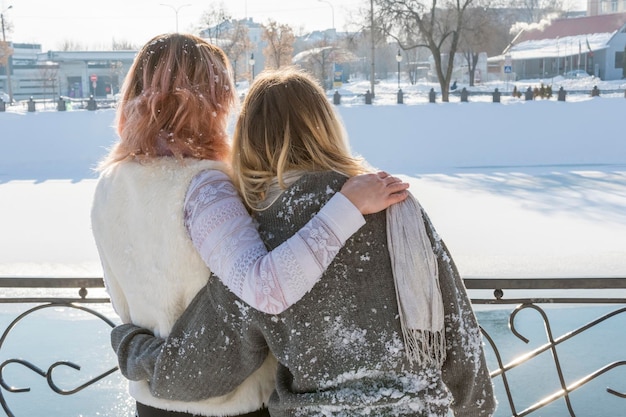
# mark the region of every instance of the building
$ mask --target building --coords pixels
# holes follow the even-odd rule
[[[60,95],[72,98],[83,98],[91,96],[98,98],[110,97],[119,92],[123,80],[130,67],[137,52],[133,51],[54,51],[42,52],[40,44],[22,44],[12,43],[13,52],[10,58],[11,80],[11,90],[15,101],[25,100],[31,97],[35,99],[57,99]],[[0,70],[0,90],[9,91],[5,67]]]
[[[497,62],[503,74],[509,73],[517,79],[527,79],[548,78],[580,70],[606,81],[625,78],[626,26],[626,12],[555,20],[540,29],[522,30],[500,56],[489,59],[492,63]]]
[[[626,0],[587,0],[587,16],[593,16],[607,14],[621,13],[626,12]]]

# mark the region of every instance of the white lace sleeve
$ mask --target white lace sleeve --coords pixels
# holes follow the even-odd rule
[[[302,298],[315,284],[349,237],[365,224],[365,220],[357,208],[341,193],[336,193],[320,211],[320,212],[292,237],[269,253],[258,233],[256,224],[248,213],[228,176],[219,170],[202,171],[191,182],[185,201],[185,223],[194,245],[207,265],[231,291],[254,308],[266,313],[279,314]]]

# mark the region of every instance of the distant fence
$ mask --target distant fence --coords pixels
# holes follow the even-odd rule
[[[545,329],[546,342],[528,351],[517,354],[513,359],[505,363],[503,358],[509,345],[499,346],[481,321],[481,326],[489,355],[496,364],[490,366],[492,378],[503,386],[503,393],[499,395],[499,415],[503,413],[502,408],[509,407],[511,417],[522,417],[542,410],[543,416],[558,415],[577,416],[577,409],[571,398],[571,393],[598,378],[626,365],[626,352],[619,343],[608,347],[624,357],[606,363],[574,382],[568,382],[567,369],[561,362],[560,348],[566,342],[604,324],[608,331],[608,345],[617,336],[625,334],[624,327],[611,323],[626,312],[626,277],[608,278],[517,278],[513,279],[469,278],[464,280],[476,308],[498,305],[517,305],[508,317],[508,330],[518,339],[526,343],[529,341],[519,328],[518,317],[523,310],[530,310],[539,314],[541,323]],[[117,371],[117,367],[113,367],[71,389],[62,389],[53,377],[53,371],[61,366],[79,370],[81,365],[68,361],[56,360],[45,370],[36,365],[37,358],[4,358],[3,347],[13,332],[27,316],[44,309],[61,307],[80,310],[94,316],[111,327],[115,326],[114,317],[108,317],[87,306],[110,303],[108,298],[89,295],[90,290],[102,290],[104,286],[102,278],[0,278],[0,288],[21,292],[25,290],[41,293],[36,296],[8,296],[0,297],[0,304],[34,304],[23,311],[5,328],[0,339],[0,403],[7,416],[15,416],[9,407],[6,395],[28,392],[31,388],[12,386],[3,373],[7,367],[19,365],[45,378],[50,389],[60,395],[76,394]],[[523,365],[527,365],[544,353],[551,354],[551,364],[558,378],[559,389],[524,407],[518,406],[518,388],[511,383],[509,375]],[[553,326],[546,308],[556,305],[594,305],[611,306],[611,310],[587,323],[566,331],[561,335],[553,334]],[[607,387],[605,397],[626,399],[626,383],[621,387]],[[626,402],[620,402],[616,409],[608,414],[597,413],[593,417],[602,417],[623,415]],[[587,351],[576,351],[583,360],[592,358],[597,350]],[[59,296],[49,296],[47,292],[77,290],[75,294]],[[557,402],[563,402],[564,406],[552,415],[550,409]],[[521,291],[523,296],[515,295]]]
[[[488,101],[499,102],[510,100],[536,100],[540,99],[566,101],[566,97],[585,96],[626,97],[626,89],[615,89],[563,90],[560,96],[558,90],[552,90],[549,96],[539,95],[539,86],[529,84],[524,87],[530,87],[533,91],[528,95],[524,88],[516,92],[510,91],[501,91],[496,88],[493,92],[476,89],[456,89],[449,92],[449,101],[454,102]],[[405,91],[401,89],[393,93],[378,93],[374,96],[367,90],[361,93],[331,92],[327,98],[335,105],[346,104],[374,104],[378,101],[389,103],[390,99],[398,104],[404,104],[428,102],[432,103],[441,102],[441,92],[434,88],[429,92]],[[69,110],[93,110],[117,107],[117,101],[113,98],[71,98],[64,95],[56,98],[23,100],[13,104],[14,107],[23,109],[32,112],[46,110],[64,111]],[[4,112],[11,107],[0,99],[0,112]]]
[[[112,108],[117,105],[117,101],[112,98],[95,98],[91,97],[83,98],[72,98],[65,96],[60,96],[56,98],[50,98],[36,99],[32,98],[15,102],[12,104],[4,103],[0,98],[0,112],[4,112],[11,108],[10,106],[24,110],[29,112],[46,111],[54,110],[58,111],[77,110],[95,110],[99,109]]]
[[[498,103],[507,101],[542,100],[566,101],[568,97],[595,97],[626,98],[626,89],[605,89],[591,88],[587,90],[562,90],[559,95],[559,89],[554,89],[550,86],[549,93],[545,92],[538,85],[528,84],[523,89],[512,91],[503,91],[496,88],[492,91],[461,88],[449,92],[449,102],[489,101]],[[392,100],[399,104],[422,103],[436,103],[441,101],[441,91],[437,88],[433,88],[428,92],[404,91],[400,89],[394,93],[378,93],[374,96],[367,90],[360,93],[349,93],[336,91],[328,97],[335,105],[346,104],[365,104],[370,105],[379,102],[387,104]]]

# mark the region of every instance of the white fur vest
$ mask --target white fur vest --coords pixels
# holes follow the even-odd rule
[[[202,170],[217,169],[228,173],[228,167],[220,162],[188,159],[182,162],[172,158],[161,158],[148,163],[122,162],[109,167],[101,175],[96,189],[92,209],[92,228],[103,268],[105,283],[113,305],[123,322],[129,322],[150,329],[157,336],[166,338],[175,322],[198,292],[207,282],[210,272],[195,249],[184,225],[184,199],[191,179]],[[215,416],[250,412],[260,408],[273,389],[273,373],[275,362],[273,357],[231,394],[198,403],[167,401],[153,397],[146,382],[130,382],[130,394],[138,401],[157,408]]]

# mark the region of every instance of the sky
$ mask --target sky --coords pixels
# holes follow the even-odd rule
[[[17,43],[40,43],[43,51],[59,49],[63,43],[69,40],[91,49],[104,49],[110,47],[113,40],[119,42],[126,41],[141,46],[155,35],[165,32],[175,31],[178,23],[178,30],[182,32],[194,32],[198,25],[204,12],[210,9],[212,4],[220,4],[219,0],[210,1],[198,0],[109,0],[95,4],[79,0],[64,0],[60,2],[45,0],[0,0],[0,5],[11,31],[6,33],[7,39]],[[221,2],[233,18],[252,18],[259,23],[266,23],[270,19],[291,25],[298,34],[335,27],[338,31],[353,29],[361,9],[370,7],[368,0],[300,0],[296,1],[272,0],[229,0]],[[567,0],[574,10],[585,10],[586,0]]]
[[[462,103],[453,95],[450,103],[427,104],[426,93],[432,85],[402,86],[407,95],[406,105],[395,105],[396,80],[380,81],[373,106],[364,105],[362,94],[368,82],[357,80],[341,89],[344,100],[336,108],[347,128],[352,149],[374,165],[410,181],[411,190],[424,207],[464,277],[626,277],[626,152],[623,141],[623,116],[626,112],[623,83],[602,83],[597,80],[566,80],[554,79],[569,89],[588,89],[591,82],[603,89],[620,88],[622,93],[592,98],[587,95],[568,96],[566,103],[551,100],[523,101],[504,96],[501,104],[470,95],[470,103]],[[89,213],[97,178],[92,169],[115,139],[112,110],[38,111],[30,114],[17,105],[0,114],[0,259],[0,276],[97,277],[102,274],[90,228]],[[37,363],[51,363],[59,359],[40,359],[41,354],[56,358],[59,352],[81,365],[103,367],[102,371],[116,364],[109,346],[108,326],[88,321],[77,312],[56,308],[33,318],[36,330],[8,338],[0,353],[5,357],[37,358]],[[16,415],[41,415],[41,404],[46,404],[46,415],[77,410],[76,415],[130,415],[133,406],[119,372],[85,391],[85,395],[59,396],[44,388],[10,397]],[[584,349],[591,354],[582,362],[578,351],[560,349],[560,363],[574,362],[576,373],[567,367],[570,382],[612,361],[622,360],[623,322],[612,321],[607,330],[594,330]],[[577,415],[618,415],[623,409],[623,400],[605,393],[606,386],[620,390],[624,374],[619,369],[601,377],[593,389],[580,389],[573,394]],[[523,333],[531,339],[529,347],[511,336],[501,310],[479,310],[482,326],[496,326],[492,334],[510,357],[546,342],[542,323],[524,322]],[[526,371],[517,371],[509,376],[528,402],[557,389],[553,363],[533,362]],[[598,317],[598,306],[567,308],[550,311],[554,333],[559,335]],[[0,329],[23,311],[23,305],[1,305]],[[501,405],[495,417],[508,417],[505,395],[496,390]],[[37,335],[45,337],[45,353],[39,343],[24,343],[24,337],[31,341]],[[555,406],[560,413],[540,415],[568,415],[563,403]],[[22,296],[33,296],[36,289],[22,289]],[[624,290],[611,292],[611,296],[625,298]],[[537,84],[539,80],[528,80],[518,86]],[[496,85],[503,93],[512,86]],[[70,321],[66,331],[58,322]],[[493,92],[494,84],[481,87]],[[76,373],[67,386],[74,387]]]
[[[64,0],[60,2],[45,0],[0,0],[3,10],[10,6],[14,6],[3,14],[12,25],[12,33],[7,34],[7,39],[20,43],[41,43],[44,51],[58,49],[66,39],[91,47],[110,46],[112,40],[127,41],[142,45],[155,35],[176,30],[176,15],[178,15],[178,27],[180,32],[191,31],[198,26],[202,14],[219,1],[187,0],[112,0],[96,3],[79,0]],[[283,0],[229,0],[222,2],[233,18],[252,17],[256,22],[266,23],[270,18],[280,23],[290,24],[297,32],[302,27],[304,32],[332,28],[333,24],[341,31],[365,0],[301,0],[287,2]]]

